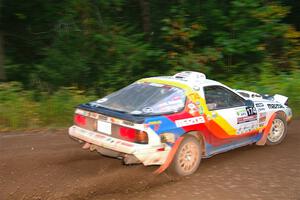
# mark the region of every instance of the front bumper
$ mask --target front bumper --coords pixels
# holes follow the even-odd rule
[[[69,128],[69,134],[70,136],[79,140],[87,142],[91,144],[122,153],[126,155],[132,155],[136,157],[139,161],[145,165],[162,165],[165,161],[171,148],[164,144],[158,145],[153,146],[148,144],[140,144],[134,143],[119,139],[111,137],[107,135],[92,131],[87,130],[74,125]]]

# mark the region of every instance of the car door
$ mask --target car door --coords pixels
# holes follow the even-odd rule
[[[203,88],[207,107],[211,114],[211,119],[221,128],[218,130],[216,130],[214,134],[218,135],[223,138],[233,138],[240,135],[248,133],[258,128],[257,115],[256,108],[252,105],[246,105],[247,101],[232,91],[222,86],[216,85],[218,86],[207,86]],[[220,129],[224,130],[222,135]]]

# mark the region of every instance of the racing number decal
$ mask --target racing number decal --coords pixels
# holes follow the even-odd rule
[[[248,107],[246,108],[247,114],[248,116],[257,115],[257,111],[255,107]]]

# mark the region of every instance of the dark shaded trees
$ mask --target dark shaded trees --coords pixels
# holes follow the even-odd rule
[[[115,90],[141,77],[162,74],[170,74],[182,70],[192,70],[201,71],[214,78],[226,81],[232,79],[254,80],[266,73],[290,73],[299,69],[299,39],[300,35],[292,24],[298,25],[297,17],[299,4],[289,0],[281,1],[243,0],[221,0],[201,1],[183,0],[179,1],[119,0],[104,1],[94,0],[75,0],[55,1],[34,0],[26,2],[18,0],[2,0],[1,15],[1,24],[4,41],[5,57],[5,67],[7,80],[14,80],[23,82],[27,88],[33,88],[41,90],[52,91],[62,86],[74,86],[84,89],[92,89],[102,94]]]

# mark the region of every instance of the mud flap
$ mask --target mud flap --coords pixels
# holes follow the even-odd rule
[[[272,127],[272,124],[274,119],[276,115],[276,113],[273,113],[273,114],[269,120],[267,125],[265,129],[264,130],[263,134],[260,140],[256,142],[256,145],[260,145],[261,146],[266,144],[267,138],[268,135]]]
[[[86,142],[82,147],[82,149],[89,149],[91,145],[90,143]]]
[[[177,150],[183,139],[183,137],[179,137],[176,141],[168,155],[166,160],[164,164],[159,167],[155,172],[154,170],[154,174],[156,174],[156,175],[160,174],[166,170],[170,165],[177,151]]]

